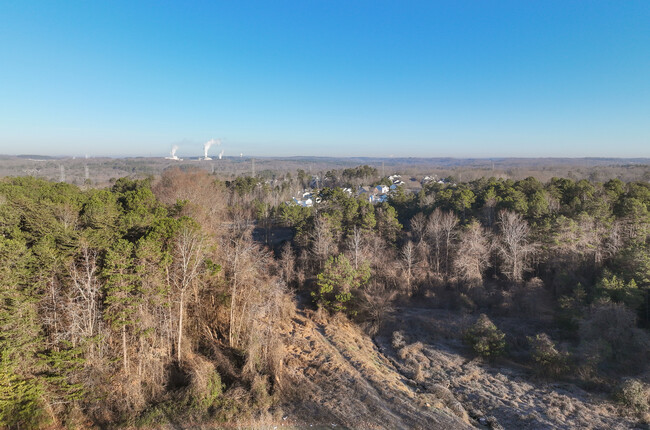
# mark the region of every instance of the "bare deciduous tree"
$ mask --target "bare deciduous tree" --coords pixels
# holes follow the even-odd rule
[[[455,229],[459,221],[455,214],[451,212],[444,212],[441,218],[441,226],[444,239],[445,257],[445,271],[446,275],[449,275],[450,269],[450,260],[449,258],[452,245],[452,241],[455,236]]]
[[[322,269],[322,266],[326,259],[335,252],[335,245],[330,226],[326,218],[319,216],[314,220],[314,229],[310,236],[312,245],[311,247],[311,251],[317,261],[319,269]]]
[[[79,257],[69,265],[68,272],[73,285],[69,291],[67,309],[69,317],[69,332],[71,344],[76,345],[85,338],[90,338],[96,335],[101,322],[100,307],[100,290],[101,286],[98,278],[97,253],[86,244],[82,244]]]
[[[442,274],[444,265],[444,274],[448,275],[450,268],[450,262],[449,258],[455,233],[455,229],[459,221],[457,217],[451,212],[443,212],[437,207],[427,220],[426,232],[426,236],[429,242],[429,246],[432,252],[431,256],[432,260],[431,264],[436,274]]]
[[[619,250],[623,248],[624,244],[623,229],[619,221],[614,221],[611,226],[608,230],[603,244],[604,254],[608,257],[615,255]]]
[[[175,204],[179,201],[189,202],[184,211],[203,226],[212,231],[218,230],[223,220],[227,198],[223,188],[216,185],[214,178],[204,171],[198,170],[182,171],[176,168],[165,172],[153,188],[154,193],[163,202],[169,205]]]
[[[410,227],[411,225],[411,233],[416,244],[418,247],[425,237],[427,228],[427,221],[425,216],[422,212],[418,212],[411,220]]]
[[[347,239],[347,244],[348,248],[352,254],[355,270],[358,269],[359,259],[362,252],[363,242],[363,235],[360,229],[355,225],[352,232]]]
[[[535,250],[534,244],[529,243],[528,238],[530,227],[520,214],[509,211],[500,211],[498,217],[498,222],[500,229],[499,245],[498,250],[503,259],[502,271],[511,281],[520,282],[523,278],[523,274],[528,268],[528,259]]]
[[[279,263],[282,276],[286,284],[290,285],[293,280],[295,271],[296,259],[290,242],[287,242],[283,245]]]
[[[439,274],[441,266],[443,241],[442,218],[442,211],[437,207],[429,216],[427,220],[426,232],[426,236],[430,243],[430,247],[432,252],[431,257],[431,265],[435,273]]]
[[[186,296],[191,287],[195,287],[200,274],[200,270],[204,262],[206,246],[204,237],[197,228],[193,228],[187,225],[182,227],[175,242],[174,253],[174,266],[172,272],[172,285],[175,291],[179,305],[177,319],[178,323],[177,328],[177,359],[180,363],[182,356],[182,346],[184,317],[187,297]]]
[[[246,235],[230,238],[226,246],[230,279],[230,307],[229,330],[228,334],[229,346],[235,347],[239,341],[237,328],[239,325],[236,319],[247,305],[244,297],[247,293],[247,286],[253,277],[256,262],[252,259],[252,252],[255,246],[250,239]]]
[[[478,222],[474,222],[467,227],[461,236],[458,246],[456,258],[454,259],[453,266],[460,279],[470,287],[482,284],[482,276],[483,272],[488,265],[490,254],[490,246],[487,235],[483,227]]]
[[[412,286],[413,272],[415,264],[416,252],[415,245],[409,240],[402,248],[400,255],[403,267],[403,271],[406,282],[406,291],[408,295],[412,295]]]

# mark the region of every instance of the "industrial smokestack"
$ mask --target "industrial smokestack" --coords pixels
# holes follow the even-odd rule
[[[208,149],[212,146],[216,144],[217,146],[221,144],[220,140],[218,139],[212,139],[210,140],[204,144],[204,155],[203,160],[211,160],[213,159],[208,156]]]
[[[172,160],[182,161],[182,159],[181,159],[175,155],[178,148],[178,146],[177,145],[173,145],[170,152],[170,156],[169,157],[165,157],[165,159]]]

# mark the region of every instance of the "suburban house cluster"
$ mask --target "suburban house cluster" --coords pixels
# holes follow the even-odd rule
[[[388,178],[392,183],[390,186],[382,184],[373,187],[365,186],[360,186],[356,191],[351,188],[340,188],[349,195],[355,195],[360,198],[367,199],[369,202],[374,204],[386,201],[391,193],[395,192],[400,186],[405,185],[400,175],[393,175]],[[315,191],[304,191],[301,197],[295,197],[286,204],[296,204],[303,207],[310,207],[321,202],[321,199]],[[311,181],[315,185],[317,181]],[[426,178],[432,179],[427,176]]]

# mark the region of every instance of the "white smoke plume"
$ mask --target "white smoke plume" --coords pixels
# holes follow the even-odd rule
[[[224,150],[222,149],[218,156],[219,160],[221,160],[224,154]]]
[[[215,145],[219,146],[221,143],[222,142],[218,139],[212,139],[210,140],[204,144],[204,160],[209,160],[212,158],[208,157],[208,150],[211,146]]]
[[[170,160],[175,160],[179,161],[182,160],[175,155],[177,150],[178,150],[178,145],[173,145],[170,152],[170,156],[164,158]]]

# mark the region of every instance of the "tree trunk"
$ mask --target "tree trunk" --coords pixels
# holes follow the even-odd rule
[[[235,298],[237,291],[237,271],[238,269],[237,264],[238,254],[236,254],[235,257],[234,269],[234,273],[233,288],[231,296],[230,312],[229,331],[229,346],[233,348],[233,334],[234,316]]]
[[[183,328],[184,302],[184,290],[182,290],[180,294],[179,313],[178,341],[177,346],[177,359],[180,365],[182,357],[181,346],[182,342]]]
[[[127,350],[126,331],[126,327],[124,324],[122,327],[122,338],[123,360],[123,364],[125,373],[127,374],[129,373],[128,368],[128,359]]]

